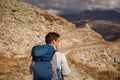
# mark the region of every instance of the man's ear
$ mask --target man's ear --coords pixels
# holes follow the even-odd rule
[[[53,46],[55,44],[55,40],[53,40],[52,42]]]

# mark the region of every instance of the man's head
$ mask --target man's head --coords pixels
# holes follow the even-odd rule
[[[53,44],[57,49],[58,45],[58,44],[60,36],[58,33],[54,32],[50,32],[45,36],[45,40],[46,44]]]

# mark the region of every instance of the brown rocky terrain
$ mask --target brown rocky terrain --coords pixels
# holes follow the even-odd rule
[[[120,41],[110,42],[105,41],[99,34],[92,30],[87,28],[76,28],[74,24],[71,23],[66,20],[46,11],[33,6],[29,4],[23,2],[19,2],[15,0],[0,0],[0,55],[0,80],[32,80],[32,75],[30,75],[29,70],[29,66],[31,61],[31,57],[30,56],[32,47],[37,44],[44,44],[44,38],[47,32],[54,31],[60,33],[61,37],[59,50],[65,54],[66,54],[72,72],[69,77],[65,77],[65,80],[119,80],[120,78],[120,58],[119,60],[120,54]]]

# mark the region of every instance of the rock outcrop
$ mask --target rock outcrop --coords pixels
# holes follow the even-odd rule
[[[34,45],[39,44],[44,44],[44,38],[47,33],[51,31],[53,31],[57,32],[61,35],[60,44],[59,50],[65,54],[67,56],[69,64],[71,68],[72,72],[69,77],[65,77],[66,80],[119,80],[120,78],[120,58],[119,60],[120,55],[119,50],[120,52],[120,42],[119,40],[115,42],[107,42],[97,33],[90,29],[84,28],[76,28],[74,24],[71,23],[66,20],[46,11],[33,6],[29,4],[23,2],[19,2],[15,0],[0,0],[0,55],[0,80],[32,80],[31,76],[28,69],[30,64],[31,58],[29,57],[31,54],[31,50]]]

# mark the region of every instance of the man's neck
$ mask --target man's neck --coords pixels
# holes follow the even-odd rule
[[[57,49],[53,44],[49,44],[52,45],[54,48],[56,52],[57,50]]]

